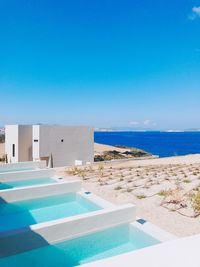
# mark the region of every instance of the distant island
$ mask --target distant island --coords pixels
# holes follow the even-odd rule
[[[183,129],[147,129],[139,128],[123,127],[115,127],[111,128],[95,128],[95,132],[170,132],[200,132],[200,128]]]

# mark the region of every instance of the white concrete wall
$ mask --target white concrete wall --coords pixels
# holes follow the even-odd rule
[[[34,160],[39,159],[40,155],[40,150],[39,152],[40,145],[39,147],[40,141],[40,126],[38,125],[33,125],[32,128],[32,156]]]
[[[56,175],[56,171],[53,169],[45,169],[43,170],[36,170],[28,171],[3,173],[0,172],[0,183],[20,180],[27,180],[41,178],[52,177]]]
[[[53,157],[54,167],[59,167],[69,165],[74,165],[76,160],[80,160],[84,164],[87,162],[93,162],[94,154],[94,150],[93,143],[94,145],[93,135],[93,128],[84,126],[74,126],[40,125],[33,125],[33,140],[38,139],[37,145],[34,141],[33,148],[33,159],[38,158],[38,147],[39,144],[39,157],[49,157],[52,153]]]
[[[6,125],[5,128],[5,154],[7,154],[8,159],[8,163],[17,163],[19,159],[18,157],[18,153],[19,137],[18,125]],[[13,157],[13,143],[15,146],[15,157]]]
[[[18,128],[18,138],[19,142],[18,155],[18,161],[20,162],[27,161],[31,161],[32,159],[32,125],[19,125]]]
[[[0,197],[3,201],[8,202],[24,201],[24,200],[40,198],[50,196],[63,194],[71,192],[75,192],[80,191],[81,187],[81,182],[79,181],[72,181],[68,182],[61,182],[54,184],[50,184],[31,186],[33,187],[24,187],[9,189],[1,190],[0,193]]]
[[[53,221],[42,223],[18,230],[7,232],[0,234],[0,248],[1,246],[0,255],[2,256],[6,256],[32,249],[44,245],[60,242],[94,232],[99,231],[104,229],[122,224],[128,223],[135,220],[135,205],[127,204],[122,206],[88,213],[67,218],[60,219]],[[19,244],[19,239],[20,241],[20,247]]]
[[[15,163],[23,161],[27,161],[32,160],[32,126],[30,125],[6,125],[5,128],[5,153],[7,154],[9,163]],[[15,156],[13,156],[13,143],[15,146]]]
[[[14,169],[14,171],[19,170],[19,171],[22,170],[24,171],[25,169],[29,170],[30,169],[35,169],[39,168],[39,169],[41,168],[42,169],[46,167],[46,161],[39,161],[31,162],[33,161],[29,161],[27,162],[23,162],[7,164],[1,164],[0,167],[0,173],[4,171],[8,171],[12,172]]]

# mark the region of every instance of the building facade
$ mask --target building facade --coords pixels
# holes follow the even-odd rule
[[[72,165],[92,163],[94,158],[94,131],[92,127],[84,126],[73,126],[51,125],[7,125],[5,129],[6,139],[6,144],[5,148],[8,159],[8,162],[15,162],[35,160],[42,160],[46,159],[48,163],[50,157],[53,162],[53,167],[59,167],[68,165]]]

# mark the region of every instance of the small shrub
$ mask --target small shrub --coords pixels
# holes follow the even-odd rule
[[[184,179],[183,182],[186,183],[191,183],[191,180],[187,179]]]
[[[195,216],[199,216],[200,214],[200,191],[196,192],[198,193],[192,195],[191,200],[192,207],[194,211]]]
[[[147,197],[143,194],[139,194],[141,195],[137,195],[135,196],[139,199],[143,199]]]
[[[121,190],[123,188],[121,186],[117,186],[113,189],[116,190]]]
[[[77,175],[78,174],[80,170],[75,166],[66,172],[70,173],[69,174],[73,175]]]
[[[131,188],[127,188],[127,192],[129,193],[130,191],[131,193],[133,189]]]
[[[104,166],[103,165],[99,165],[98,168],[98,170],[102,172],[104,170]]]
[[[169,190],[160,190],[162,191],[158,192],[158,195],[164,197],[166,197],[170,195],[171,193],[171,191]]]

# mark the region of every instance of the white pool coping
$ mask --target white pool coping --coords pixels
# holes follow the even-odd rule
[[[140,219],[142,219],[137,217],[135,222],[134,222],[130,224],[142,231],[156,239],[160,241],[161,242],[171,241],[172,240],[177,239],[177,236],[168,232],[153,224],[148,221],[147,221],[143,224],[139,223],[138,220]]]
[[[28,170],[13,172],[0,173],[0,182],[4,183],[5,182],[18,181],[34,179],[48,177],[50,178],[57,177],[56,172],[54,169],[36,169],[32,170]]]
[[[29,167],[30,168],[37,169],[41,169],[46,168],[46,161],[26,161],[28,162],[11,163],[0,164],[0,174],[3,173],[9,173],[13,172],[13,170],[18,172],[19,171],[27,171],[23,169],[27,169],[28,172]]]
[[[14,188],[8,189],[0,190],[0,199],[1,197],[4,202],[10,203],[19,201],[23,201],[31,199],[35,199],[39,198],[52,196],[70,193],[73,192],[79,192],[81,189],[81,181],[79,180],[76,180],[72,181],[61,181],[57,183],[44,184],[31,186]]]
[[[96,195],[91,192],[89,192],[86,190],[82,189],[81,192],[78,193],[85,198],[86,198],[91,201],[98,206],[102,207],[103,208],[112,208],[117,207],[117,206],[108,201],[107,201]]]

